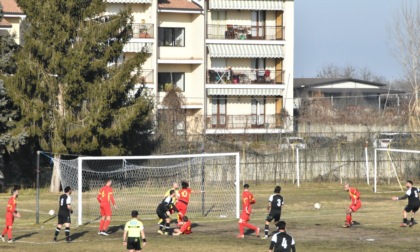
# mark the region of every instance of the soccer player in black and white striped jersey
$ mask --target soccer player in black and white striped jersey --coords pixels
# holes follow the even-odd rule
[[[71,197],[70,195],[72,191],[70,186],[66,186],[64,190],[65,193],[61,195],[59,201],[58,222],[55,232],[54,238],[53,241],[57,243],[57,237],[63,224],[65,227],[65,232],[66,240],[67,242],[71,242],[70,237],[70,230],[71,218],[70,216],[73,211],[71,205]]]
[[[273,235],[270,245],[269,250],[269,252],[296,252],[295,243],[295,242],[292,236],[291,236],[285,232],[286,223],[283,221],[278,221],[277,225],[279,232]]]
[[[280,194],[281,188],[280,186],[276,186],[274,190],[274,194],[273,194],[269,197],[267,209],[268,213],[265,223],[265,236],[261,238],[264,239],[268,239],[269,227],[270,222],[274,219],[275,223],[275,224],[280,220],[282,207],[284,205],[284,201],[282,196]]]
[[[413,187],[413,182],[409,180],[406,182],[406,186],[407,190],[404,196],[400,197],[392,197],[392,200],[403,200],[407,198],[408,198],[408,205],[404,208],[403,215],[403,223],[401,223],[400,227],[405,227],[409,226],[410,227],[414,224],[414,220],[415,214],[418,210],[420,208],[419,189],[415,187]],[[408,212],[412,212],[412,214],[410,222],[408,222],[407,218]]]

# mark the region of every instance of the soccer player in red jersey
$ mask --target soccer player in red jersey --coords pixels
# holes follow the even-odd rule
[[[250,217],[249,217],[252,212],[252,205],[256,203],[256,201],[254,197],[250,191],[249,190],[249,186],[250,185],[246,184],[244,186],[244,190],[242,196],[243,211],[242,212],[240,216],[239,223],[239,230],[240,234],[236,237],[240,238],[244,238],[244,227],[246,227],[250,229],[252,229],[256,232],[256,236],[259,237],[259,233],[260,229],[248,223],[250,219]]]
[[[188,182],[184,181],[182,181],[181,184],[182,189],[180,190],[179,191],[179,197],[175,205],[178,210],[178,222],[182,222],[182,220],[185,215],[187,211],[188,205],[192,191],[189,187],[189,186]]]
[[[185,217],[184,215],[183,220],[183,221],[178,224],[180,224],[180,228],[174,229],[174,231],[173,235],[178,236],[176,235],[187,234],[191,234],[191,222],[186,215]]]
[[[7,205],[5,222],[6,226],[3,231],[1,237],[1,241],[5,242],[4,236],[7,232],[8,238],[8,243],[13,243],[12,234],[12,229],[14,221],[14,217],[19,218],[21,217],[20,213],[17,212],[16,207],[17,205],[16,200],[18,196],[19,193],[17,189],[13,189],[11,193],[12,193],[12,195],[9,199]]]
[[[111,206],[111,202],[114,207],[114,209],[117,209],[114,198],[113,191],[111,187],[112,181],[111,179],[108,179],[105,186],[100,189],[97,198],[100,204],[100,213],[102,217],[101,218],[98,234],[107,236],[110,234],[106,233],[106,231],[109,226],[111,219],[112,211]]]
[[[347,183],[344,185],[344,189],[349,192],[349,195],[352,203],[351,204],[346,211],[346,221],[343,227],[345,228],[349,228],[353,224],[352,217],[352,213],[357,211],[357,210],[361,208],[360,193],[356,188],[352,187]]]

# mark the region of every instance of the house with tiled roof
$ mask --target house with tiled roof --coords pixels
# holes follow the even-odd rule
[[[22,22],[26,16],[17,4],[15,0],[0,0],[0,4],[2,7],[3,14],[3,18],[0,22],[0,36],[7,34],[14,34],[16,43],[21,44],[23,40],[23,38],[21,30],[21,26]]]

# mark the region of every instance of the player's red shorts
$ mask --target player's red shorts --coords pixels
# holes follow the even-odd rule
[[[112,210],[110,206],[110,205],[105,206],[101,205],[100,206],[100,212],[101,216],[111,216],[112,214]]]
[[[7,213],[6,216],[5,222],[6,226],[13,226],[14,218],[13,214],[11,214]]]
[[[182,202],[178,201],[176,204],[176,207],[178,210],[179,215],[183,217],[184,216],[186,215],[188,205]]]
[[[242,220],[242,222],[248,222],[250,218],[248,214],[246,212],[242,212],[240,216],[240,220]]]
[[[357,200],[355,205],[353,204],[352,204],[348,207],[354,212],[355,212],[359,209],[360,209],[362,205],[360,200]]]

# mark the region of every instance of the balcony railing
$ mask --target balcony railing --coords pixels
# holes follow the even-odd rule
[[[225,129],[257,129],[255,128],[264,129],[278,129],[283,128],[283,122],[284,118],[280,114],[270,115],[225,115],[218,114],[214,115],[208,116],[206,121],[208,129],[214,128]]]
[[[284,71],[278,70],[259,69],[249,70],[240,70],[236,71],[230,70],[211,69],[207,71],[207,83],[210,84],[284,84]]]
[[[257,26],[231,25],[208,25],[207,35],[207,39],[216,39],[249,40],[284,40],[284,34],[285,26]]]
[[[139,83],[144,84],[153,84],[154,82],[154,71],[149,69],[142,69],[142,71],[139,77]]]
[[[132,29],[133,31],[133,38],[154,38],[154,26],[153,24],[145,23],[133,23]]]

